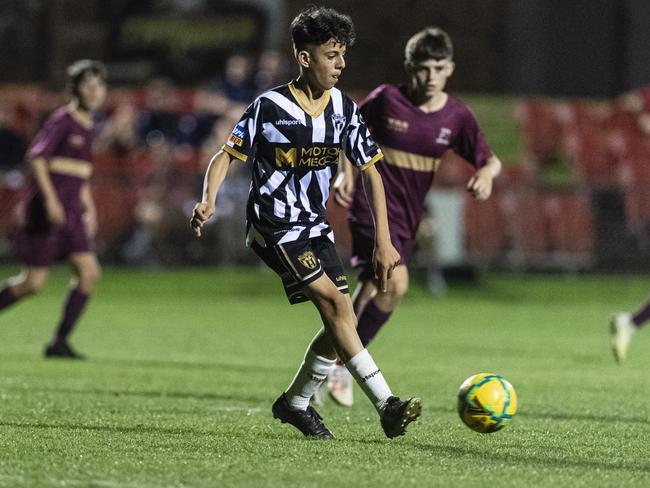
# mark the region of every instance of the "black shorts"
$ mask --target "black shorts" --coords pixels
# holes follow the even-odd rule
[[[303,292],[305,286],[326,274],[341,292],[347,295],[348,291],[347,278],[334,244],[326,236],[266,247],[262,247],[257,241],[252,241],[250,245],[253,251],[274,271],[280,276],[288,299],[291,304],[301,303],[310,300]]]

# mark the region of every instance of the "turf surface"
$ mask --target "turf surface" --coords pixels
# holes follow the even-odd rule
[[[317,315],[309,305],[289,307],[273,275],[255,271],[184,270],[161,272],[138,272],[109,269],[72,342],[91,359],[83,363],[41,359],[40,354],[54,324],[64,292],[66,273],[56,272],[42,295],[0,315],[0,487],[191,487],[568,486],[650,486],[648,382],[650,338],[644,330],[635,340],[627,364],[615,365],[608,350],[607,319],[612,310],[633,308],[644,298],[648,283],[639,277],[535,278],[489,277],[476,286],[454,286],[444,299],[432,299],[417,285],[370,350],[396,393],[420,395],[425,406],[421,420],[411,426],[406,437],[390,441],[384,438],[374,411],[357,388],[355,408],[342,409],[329,402],[320,410],[338,439],[332,442],[309,441],[270,417],[270,404],[291,378],[317,325]],[[460,383],[471,374],[483,371],[499,373],[511,381],[519,394],[520,411],[508,429],[489,435],[475,434],[462,425],[455,412],[455,394]],[[3,277],[16,269],[2,268]]]

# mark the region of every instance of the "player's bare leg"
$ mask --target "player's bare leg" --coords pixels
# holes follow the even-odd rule
[[[393,274],[387,285],[387,291],[379,294],[374,280],[360,281],[355,291],[353,298],[353,306],[358,322],[357,332],[364,347],[371,341],[379,330],[388,319],[393,310],[397,307],[408,290],[409,280],[408,270],[406,266],[400,265],[393,270]],[[327,387],[331,398],[337,403],[343,406],[353,406],[353,391],[352,378],[342,362],[338,362],[328,377]]]
[[[45,267],[29,267],[24,269],[17,275],[8,279],[0,293],[0,311],[25,298],[32,296],[40,292],[47,280],[49,273],[49,269]]]
[[[83,357],[72,349],[68,343],[68,338],[74,328],[86,305],[90,295],[94,290],[101,275],[101,268],[94,253],[84,252],[71,255],[70,260],[75,276],[71,282],[70,288],[59,323],[52,339],[46,347],[45,353],[46,357],[59,357],[71,359],[83,359]]]
[[[289,404],[297,399],[307,405],[310,398],[327,376],[327,360],[330,370],[337,356],[344,360],[349,371],[380,414],[382,426],[387,436],[392,437],[403,434],[407,425],[419,416],[421,407],[418,399],[410,399],[403,402],[393,395],[381,372],[368,352],[363,346],[356,331],[356,319],[349,295],[341,293],[327,276],[323,276],[306,286],[304,292],[316,306],[321,316],[324,327],[312,341],[302,365],[284,396]],[[318,361],[314,362],[314,356]]]

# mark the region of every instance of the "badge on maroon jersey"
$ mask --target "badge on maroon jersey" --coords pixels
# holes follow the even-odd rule
[[[436,139],[436,143],[448,145],[450,143],[449,138],[451,134],[451,130],[448,128],[444,127],[440,129],[440,133]]]

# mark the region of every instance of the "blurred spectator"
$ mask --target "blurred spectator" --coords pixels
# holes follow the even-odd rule
[[[255,88],[258,94],[275,87],[285,82],[288,76],[288,65],[286,57],[280,52],[275,50],[267,50],[262,52],[259,58],[257,71],[254,78]]]
[[[101,152],[109,151],[114,153],[119,156],[126,155],[138,145],[138,127],[137,113],[132,103],[128,102],[121,102],[115,109],[103,127],[96,142],[96,149]]]
[[[9,104],[0,100],[0,170],[5,171],[16,169],[22,165],[24,159],[26,148],[26,144],[13,128],[12,123]]]
[[[212,91],[223,94],[229,101],[248,104],[252,101],[255,95],[255,87],[252,80],[253,62],[249,56],[241,53],[237,53],[230,56],[226,61],[224,69],[223,76],[212,85]]]
[[[146,103],[147,109],[143,111],[139,114],[138,126],[138,133],[140,137],[148,146],[157,145],[163,140],[173,143],[178,142],[180,136],[179,131],[179,114],[175,111],[176,105],[175,88],[173,82],[166,78],[156,78],[149,83],[146,90]]]

